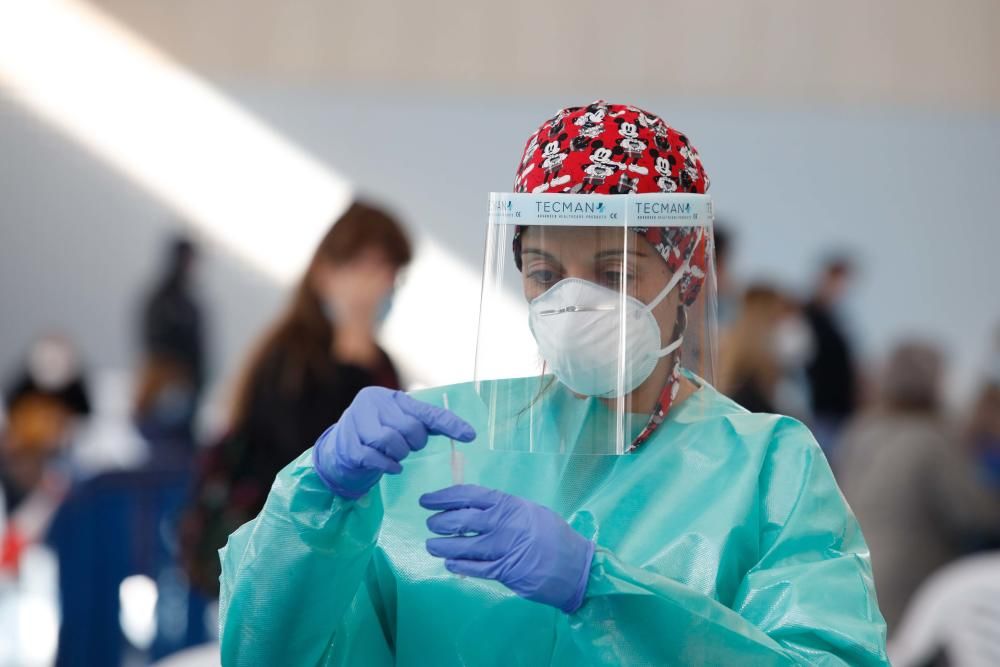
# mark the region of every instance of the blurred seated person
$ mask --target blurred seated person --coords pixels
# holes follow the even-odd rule
[[[906,342],[894,349],[884,373],[880,397],[875,406],[855,418],[846,429],[834,466],[841,488],[858,519],[870,548],[875,582],[881,609],[892,634],[913,592],[932,572],[962,554],[967,536],[984,532],[1000,533],[1000,493],[983,485],[974,464],[961,444],[961,437],[943,415],[940,396],[944,362],[938,348],[921,342]]]
[[[986,484],[1000,492],[1000,347],[997,348],[992,366],[975,399],[971,415],[966,428],[966,438],[972,455],[978,466],[979,474]],[[970,540],[970,548],[975,551],[986,550],[1000,550],[1000,533],[994,531],[990,534],[973,536]]]
[[[373,385],[398,389],[401,383],[392,361],[376,342],[376,331],[389,310],[398,272],[410,262],[412,248],[405,232],[392,215],[370,204],[355,201],[322,239],[284,314],[262,339],[239,381],[229,434],[209,452],[202,466],[195,505],[183,521],[182,538],[185,562],[193,582],[208,594],[217,594],[220,569],[217,553],[233,530],[259,514],[276,474],[315,442],[331,423],[335,423],[361,389]]]
[[[0,436],[0,479],[6,504],[7,524],[1,556],[3,567],[16,567],[20,551],[43,536],[51,516],[70,484],[72,473],[64,459],[78,420],[90,414],[90,402],[76,351],[68,340],[61,336],[49,335],[38,338],[30,347],[24,366],[9,384],[5,394],[6,424]]]
[[[981,387],[977,396],[967,430],[969,442],[974,455],[980,464],[981,472],[990,484],[1000,489],[1000,349],[991,375]]]
[[[136,428],[150,446],[150,466],[172,468],[189,466],[195,454],[196,444],[194,432],[192,427],[197,407],[198,388],[185,366],[168,357],[152,356],[144,360],[140,371],[134,400],[133,417]]]

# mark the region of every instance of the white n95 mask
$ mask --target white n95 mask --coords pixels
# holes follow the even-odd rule
[[[574,278],[561,280],[529,304],[529,325],[542,356],[560,382],[577,394],[606,398],[627,395],[648,379],[660,359],[672,353],[682,344],[683,335],[661,349],[661,331],[652,311],[675,287],[684,273],[680,269],[650,304],[644,304],[637,299],[585,280]]]

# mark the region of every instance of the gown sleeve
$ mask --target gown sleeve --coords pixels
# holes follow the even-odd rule
[[[607,664],[887,665],[884,622],[877,605],[867,546],[823,456],[808,430],[793,419],[781,418],[759,474],[757,511],[748,513],[746,524],[759,535],[758,560],[742,577],[733,600],[726,604],[656,572],[622,562],[610,551],[597,547],[583,606],[565,620],[567,630],[559,639],[567,656],[580,652]]]
[[[371,566],[384,510],[378,489],[353,502],[332,494],[313,470],[310,448],[278,474],[261,514],[232,534],[220,554],[222,565],[219,621],[222,665],[338,665],[347,664],[392,665],[391,641],[382,622],[386,617]]]

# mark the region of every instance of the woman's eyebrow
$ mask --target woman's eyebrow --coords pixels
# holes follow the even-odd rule
[[[595,259],[602,259],[608,257],[620,256],[627,253],[640,257],[647,257],[648,255],[642,251],[637,249],[630,249],[626,250],[612,250],[602,251],[595,254]]]
[[[559,262],[555,256],[551,254],[536,248],[532,248],[523,248],[521,252],[522,256],[530,254],[535,255],[541,256],[543,258],[551,261],[558,264]]]

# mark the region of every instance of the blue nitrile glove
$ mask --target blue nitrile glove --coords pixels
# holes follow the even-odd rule
[[[424,448],[430,435],[443,435],[467,443],[475,438],[474,428],[452,412],[414,399],[403,392],[369,386],[360,392],[338,421],[319,438],[313,450],[313,465],[319,476],[334,493],[348,499],[356,499],[366,494],[379,480],[384,473],[397,474],[402,471],[401,461],[411,452]]]
[[[524,598],[553,606],[567,613],[573,613],[581,606],[588,581],[595,544],[571,528],[564,519],[548,508],[503,492],[474,485],[459,485],[422,495],[420,505],[431,510],[442,510],[428,519],[427,524],[432,532],[452,537],[434,538],[427,541],[427,550],[432,555],[445,558],[446,569],[454,573],[499,581]]]

